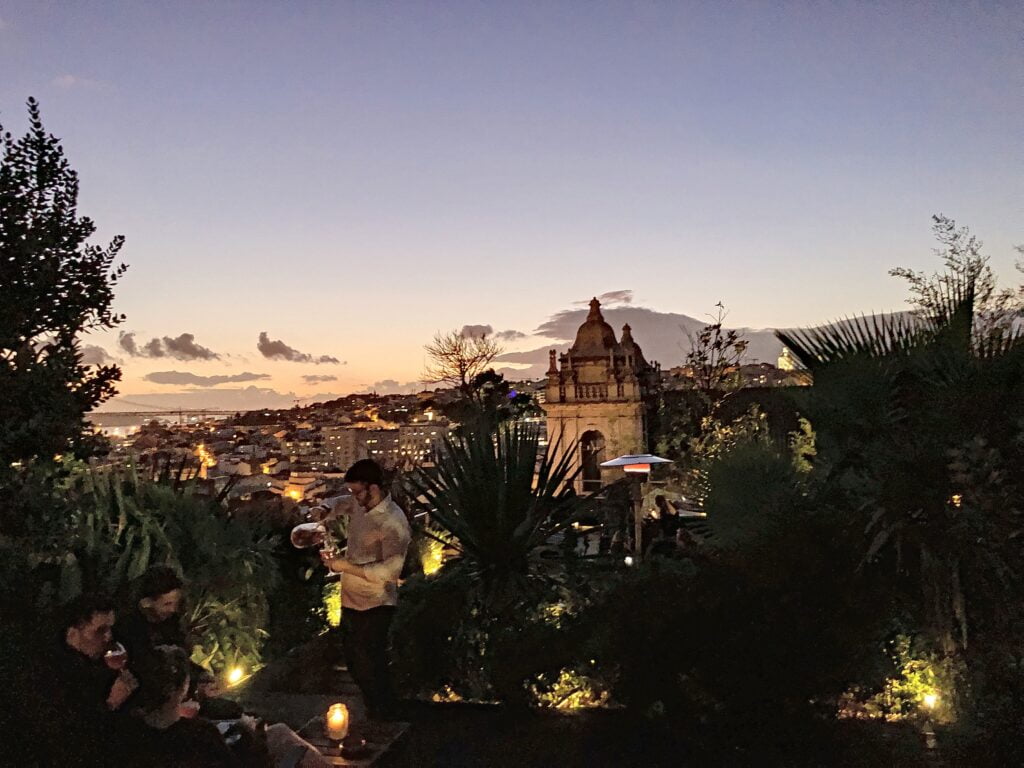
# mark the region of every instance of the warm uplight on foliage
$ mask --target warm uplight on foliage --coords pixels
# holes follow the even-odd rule
[[[900,671],[899,675],[887,680],[881,691],[871,694],[862,690],[851,690],[842,696],[838,716],[844,719],[879,719],[891,722],[897,722],[918,716],[924,711],[939,722],[952,722],[955,718],[955,714],[940,692],[952,689],[953,672],[949,662],[942,662],[939,658],[913,654],[910,639],[901,635],[893,644],[893,659]]]
[[[326,616],[327,625],[334,628],[340,626],[342,606],[341,605],[341,587],[340,580],[326,582],[323,589],[323,606]]]
[[[609,693],[601,688],[595,680],[574,670],[562,668],[556,681],[548,682],[542,674],[532,688],[537,707],[562,710],[592,709],[606,706],[610,699]]]
[[[565,603],[561,602],[556,602],[544,606],[542,610],[544,617],[546,623],[556,626],[561,625],[561,618],[566,614],[568,609]]]
[[[463,697],[453,690],[450,686],[446,685],[439,691],[432,694],[431,701],[439,703],[450,703],[463,701]]]
[[[421,561],[422,568],[425,575],[430,576],[441,570],[444,562],[443,554],[444,546],[442,542],[430,538],[424,545]]]

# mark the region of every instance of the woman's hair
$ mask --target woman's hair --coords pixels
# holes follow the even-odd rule
[[[154,710],[161,707],[188,681],[190,674],[190,664],[188,656],[184,650],[175,646],[159,645],[132,664],[132,669],[139,683],[139,706],[145,710]]]

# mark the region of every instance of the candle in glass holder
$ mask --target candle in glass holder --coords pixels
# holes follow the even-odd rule
[[[325,717],[325,727],[327,738],[334,740],[341,740],[345,738],[348,733],[349,725],[349,713],[346,705],[341,703],[337,703],[330,706]]]

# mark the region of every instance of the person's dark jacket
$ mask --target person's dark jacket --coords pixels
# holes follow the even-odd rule
[[[37,765],[56,765],[82,767],[109,766],[120,734],[121,713],[111,712],[106,703],[117,673],[106,667],[102,660],[92,660],[61,643],[53,653],[41,658],[42,666],[34,670],[32,700],[23,703],[31,712],[31,731],[21,735],[32,742],[32,751],[38,759]]]
[[[126,765],[137,765],[149,768],[241,768],[244,762],[229,748],[215,725],[203,719],[182,719],[165,729],[154,728],[138,718],[132,718],[130,724],[126,725],[122,745]]]
[[[115,626],[114,634],[117,639],[124,644],[130,659],[149,653],[152,648],[161,645],[177,646],[189,651],[187,636],[180,616],[174,615],[161,622],[150,622],[140,610],[136,609],[119,620]]]
[[[180,647],[188,653],[192,650],[180,616],[174,615],[161,622],[150,622],[140,610],[136,609],[117,622],[114,629],[114,635],[127,649],[130,668],[141,659],[150,655],[155,647],[163,645]],[[197,686],[200,682],[209,678],[209,672],[197,664],[191,663],[191,674],[190,695],[194,695]]]

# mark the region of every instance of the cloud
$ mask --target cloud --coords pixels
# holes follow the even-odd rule
[[[142,378],[147,381],[158,384],[169,385],[184,385],[200,387],[211,387],[226,383],[237,383],[269,379],[270,375],[245,372],[237,374],[202,376],[188,372],[174,371],[151,372]]]
[[[515,341],[524,338],[528,335],[517,330],[508,329],[494,334],[494,339],[505,341]]]
[[[422,390],[423,385],[421,381],[411,381],[404,384],[392,379],[385,379],[387,380],[378,381],[371,385],[369,389],[379,394],[412,394]]]
[[[462,336],[468,338],[478,338],[492,336],[495,340],[504,341],[514,341],[526,337],[526,334],[516,330],[504,330],[499,332],[495,332],[493,326],[486,324],[468,324],[463,326],[459,333]]]
[[[218,359],[219,355],[206,348],[194,343],[194,334],[184,333],[175,339],[164,337],[163,342],[169,356],[182,360],[199,359]]]
[[[464,325],[460,332],[461,336],[469,338],[479,338],[493,334],[493,329],[491,325]]]
[[[535,368],[532,366],[519,368],[506,366],[506,367],[497,368],[495,372],[503,376],[507,382],[529,381],[543,378],[543,372],[535,373]]]
[[[63,89],[68,90],[76,88],[93,88],[101,85],[100,81],[71,74],[66,73],[56,77],[51,81],[51,85]]]
[[[600,294],[596,297],[601,304],[607,306],[617,304],[631,304],[633,300],[633,291],[629,289],[611,291]],[[573,304],[581,306],[588,306],[592,299],[589,299],[581,301],[573,302]]]
[[[266,331],[262,331],[259,336],[257,348],[265,358],[295,362],[321,364],[344,364],[337,358],[326,355],[315,357],[307,353],[303,353],[289,346],[280,340],[271,340]]]
[[[309,384],[332,381],[336,381],[338,377],[334,375],[303,375],[302,377],[305,382]]]
[[[157,338],[154,338],[145,345],[140,353],[141,355],[145,356],[158,358],[166,356],[161,340]]]
[[[602,313],[606,320],[615,330],[617,339],[621,336],[621,327],[627,323],[631,326],[633,338],[640,346],[646,359],[660,362],[665,369],[682,364],[690,345],[687,334],[695,334],[705,325],[704,321],[683,314],[663,312],[635,306],[602,307]],[[571,309],[557,312],[535,330],[535,334],[549,338],[552,343],[529,350],[505,353],[495,358],[498,363],[531,366],[520,371],[520,378],[538,378],[544,376],[548,366],[548,351],[553,348],[564,353],[575,338],[578,328],[586,319],[588,309]],[[774,364],[783,347],[770,329],[738,329],[748,342],[745,358],[746,362],[762,361]]]
[[[237,411],[291,408],[297,399],[295,393],[289,392],[282,393],[270,388],[249,386],[236,388],[198,388],[174,392],[154,394],[124,394],[111,399],[101,407],[101,411],[122,411],[127,412],[150,409],[157,410],[200,409],[217,409]]]
[[[162,358],[167,357],[185,361],[194,360],[209,360],[220,359],[220,355],[212,350],[195,343],[195,336],[190,333],[184,333],[174,338],[166,336],[159,338],[155,337],[140,347],[136,341],[134,332],[120,332],[118,344],[125,352],[134,357]]]
[[[135,340],[135,332],[121,332],[119,335],[118,343],[122,350],[123,350],[132,356],[137,356],[139,354]]]
[[[82,349],[82,363],[85,365],[93,365],[97,366],[115,363],[118,362],[104,348],[96,345],[85,345]]]

